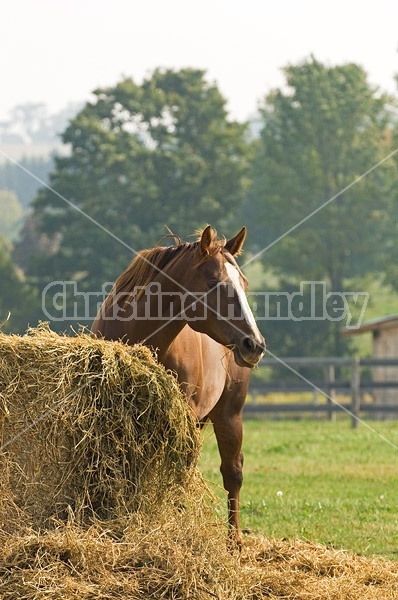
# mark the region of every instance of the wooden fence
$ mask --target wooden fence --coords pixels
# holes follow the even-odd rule
[[[385,366],[398,368],[398,358],[394,359],[369,358],[361,359],[357,357],[349,358],[333,357],[311,358],[304,358],[263,359],[259,366],[260,370],[278,367],[284,370],[279,380],[261,381],[257,378],[252,381],[249,391],[253,400],[245,405],[245,415],[256,413],[301,413],[310,412],[318,415],[326,412],[329,419],[333,420],[337,412],[343,411],[351,417],[352,427],[356,427],[361,413],[365,412],[375,418],[381,418],[384,414],[398,418],[398,381],[376,381],[363,378],[362,373],[364,368]],[[263,397],[272,392],[313,392],[313,401],[306,403],[289,402],[275,403],[259,402],[259,396]],[[378,403],[371,401],[362,401],[365,393],[371,394],[378,389],[397,389],[397,400],[394,404]],[[317,368],[321,374],[323,378],[315,380],[311,377],[307,378],[298,371],[303,368]],[[344,372],[350,374],[344,379],[336,379],[336,368],[340,370],[345,367]],[[336,402],[336,393],[350,398],[349,402]],[[285,377],[287,371],[293,372],[295,376],[294,380]],[[326,396],[326,402],[319,402],[320,395]]]

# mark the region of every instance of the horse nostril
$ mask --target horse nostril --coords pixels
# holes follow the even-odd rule
[[[250,337],[245,337],[243,340],[243,345],[245,349],[251,352],[254,352],[256,348],[256,342]]]

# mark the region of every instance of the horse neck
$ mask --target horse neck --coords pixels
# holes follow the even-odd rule
[[[160,277],[153,283],[149,284],[144,294],[137,303],[137,320],[132,322],[134,333],[135,341],[142,342],[154,348],[157,352],[160,360],[167,355],[170,347],[177,336],[182,330],[185,325],[185,321],[181,317],[182,304],[181,300],[184,294],[184,289],[173,282],[173,277],[171,273],[169,277],[164,275]],[[172,311],[169,309],[172,303]]]

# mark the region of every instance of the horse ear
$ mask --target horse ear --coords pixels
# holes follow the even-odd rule
[[[226,242],[225,247],[228,252],[233,256],[240,254],[245,240],[246,234],[246,227],[244,226],[237,234]]]
[[[203,254],[209,254],[209,249],[211,244],[212,238],[212,234],[211,227],[209,224],[203,231],[201,235],[200,244],[201,250]]]

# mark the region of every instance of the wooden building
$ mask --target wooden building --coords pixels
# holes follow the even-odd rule
[[[355,335],[367,333],[371,333],[372,337],[372,357],[383,359],[391,358],[398,359],[398,315],[391,315],[366,322],[357,328],[349,328],[342,331],[343,335]],[[372,368],[373,378],[375,382],[398,382],[398,368],[390,366],[376,366]],[[382,404],[393,404],[398,403],[398,389],[376,389],[374,393],[375,402]]]

